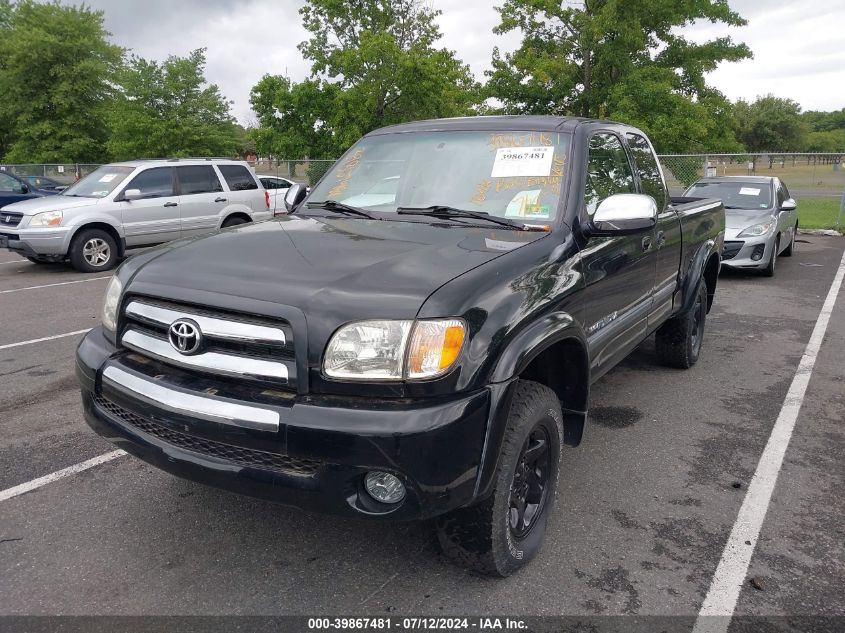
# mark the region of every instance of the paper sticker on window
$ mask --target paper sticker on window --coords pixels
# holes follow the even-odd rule
[[[739,192],[740,195],[757,196],[759,195],[761,190],[757,188],[742,187]]]
[[[107,183],[112,181],[117,175],[118,174],[106,174],[100,178],[98,182],[102,182]]]
[[[531,176],[550,176],[554,154],[554,147],[548,146],[534,147],[506,147],[497,149],[491,175],[492,178]]]
[[[549,219],[551,212],[549,205],[540,205],[539,201],[541,190],[531,190],[517,193],[508,204],[505,213],[506,217],[526,219]]]

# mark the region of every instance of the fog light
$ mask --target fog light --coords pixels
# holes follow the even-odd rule
[[[751,255],[751,259],[754,261],[759,261],[763,257],[765,249],[765,244],[756,245]]]
[[[403,499],[405,495],[405,488],[402,482],[392,474],[380,471],[372,471],[367,474],[365,478],[365,487],[368,493],[376,500],[382,503],[393,504],[397,503]]]

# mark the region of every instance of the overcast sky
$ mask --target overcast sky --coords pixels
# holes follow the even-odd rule
[[[308,76],[309,65],[303,61],[296,46],[308,36],[301,25],[298,9],[304,2],[297,0],[88,0],[88,5],[105,10],[105,22],[114,42],[148,59],[162,60],[169,54],[183,55],[198,47],[207,47],[207,78],[218,85],[229,100],[234,101],[233,114],[245,125],[254,120],[249,104],[249,90],[265,73],[286,74],[296,81]],[[709,82],[733,100],[771,93],[798,101],[805,110],[837,110],[845,106],[845,0],[730,0],[730,5],[749,21],[748,27],[730,28],[705,22],[686,30],[686,36],[697,41],[727,35],[750,45],[755,59],[737,63],[724,63],[709,77]],[[497,0],[430,0],[444,14],[438,20],[444,36],[441,44],[455,51],[480,79],[489,67],[492,49],[513,50],[519,43],[519,36],[513,33],[503,36],[493,35],[492,28],[498,23]]]

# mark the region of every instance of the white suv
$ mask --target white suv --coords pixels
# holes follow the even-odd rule
[[[244,223],[272,218],[268,194],[247,163],[223,159],[171,159],[134,161],[105,165],[57,195],[32,199],[5,206],[0,210],[0,246],[40,263],[69,259],[76,269],[85,272],[98,272],[112,268],[128,248],[152,245]]]

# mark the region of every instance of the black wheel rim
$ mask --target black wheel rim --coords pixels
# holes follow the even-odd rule
[[[704,303],[700,294],[699,293],[694,307],[692,316],[693,320],[691,338],[691,343],[693,351],[697,354],[702,342],[704,315]]]
[[[521,450],[511,487],[509,503],[509,528],[513,536],[518,539],[524,539],[537,523],[543,512],[547,500],[552,463],[551,459],[549,435],[542,423],[538,423],[529,434]]]

